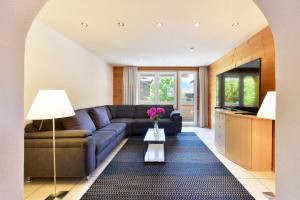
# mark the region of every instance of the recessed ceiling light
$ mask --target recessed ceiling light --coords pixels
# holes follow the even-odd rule
[[[190,52],[194,52],[195,50],[194,46],[193,48],[192,46],[189,50]]]
[[[199,27],[200,25],[200,23],[198,22],[194,24],[194,27]]]
[[[162,25],[162,23],[161,22],[157,22],[156,26],[157,25],[159,27],[163,26]]]
[[[88,27],[88,24],[84,22],[81,22],[81,25],[84,27]]]
[[[125,23],[121,22],[116,23],[120,26],[124,27],[125,25]]]
[[[238,22],[236,22],[232,24],[232,28],[233,27],[239,26],[240,23]]]

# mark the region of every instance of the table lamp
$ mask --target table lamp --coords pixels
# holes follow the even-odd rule
[[[32,120],[37,120],[52,119],[53,127],[53,169],[54,189],[54,193],[49,195],[46,199],[49,200],[56,199],[60,199],[64,197],[67,193],[67,191],[62,191],[56,192],[56,169],[55,146],[55,118],[59,118],[71,116],[75,115],[73,108],[71,104],[65,91],[63,90],[40,90],[35,98],[26,118]]]

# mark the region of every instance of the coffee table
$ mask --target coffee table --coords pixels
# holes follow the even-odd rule
[[[144,162],[165,162],[165,143],[166,141],[164,129],[159,129],[159,134],[155,135],[154,133],[154,129],[153,128],[149,128],[145,136],[144,141]]]

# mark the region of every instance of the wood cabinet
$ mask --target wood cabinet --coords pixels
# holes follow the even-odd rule
[[[226,156],[229,159],[245,168],[253,170],[257,170],[266,171],[272,170],[272,121],[258,118],[256,116],[236,114],[233,112],[229,111],[217,110],[215,117],[215,144],[219,152]]]
[[[225,155],[225,114],[218,112],[217,111],[215,118],[216,116],[216,121],[219,121],[216,123],[215,132],[215,145],[218,149],[221,154]]]

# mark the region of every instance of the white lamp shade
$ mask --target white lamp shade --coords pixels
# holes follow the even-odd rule
[[[268,119],[275,120],[276,106],[276,92],[274,91],[269,91],[266,95],[260,108],[257,115],[258,117]]]
[[[40,90],[35,98],[26,118],[29,119],[33,120],[40,119],[51,119],[65,117],[71,116],[75,115],[73,108],[71,104],[65,91],[63,90]]]

